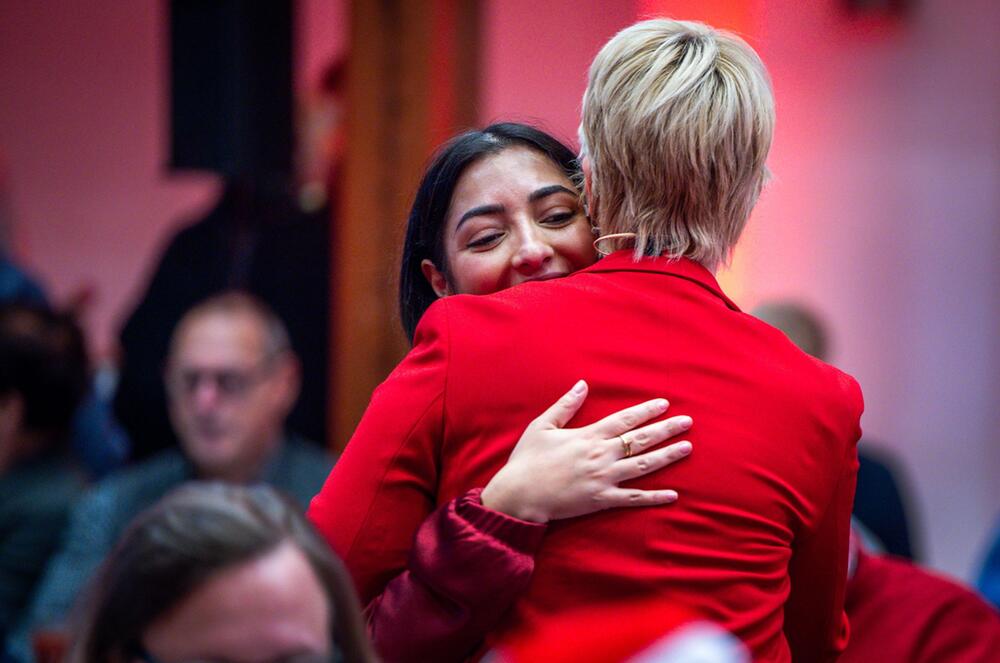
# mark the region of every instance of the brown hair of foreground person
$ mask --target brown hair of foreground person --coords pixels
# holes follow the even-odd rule
[[[176,656],[185,660],[226,660],[251,663],[268,660],[335,660],[347,663],[373,663],[377,660],[365,634],[358,603],[345,569],[290,502],[266,485],[247,487],[213,482],[192,482],[174,491],[132,521],[91,587],[78,638],[68,659],[73,663],[126,663],[139,659],[171,663],[173,656],[162,653],[183,639]],[[252,583],[259,580],[264,585],[286,578],[275,564],[292,565],[306,581],[289,588],[287,582],[277,588],[279,593],[289,592],[293,605],[306,602],[311,584],[321,622],[314,649],[300,642],[283,643],[292,650],[275,654],[282,643],[252,643],[267,636],[267,616],[281,599]],[[235,614],[211,613],[215,620],[193,617],[194,629],[183,632],[183,638],[164,641],[164,635],[176,624],[193,623],[183,613],[205,608],[223,582],[231,590],[221,604]],[[288,624],[276,625],[274,633],[288,633]],[[232,593],[233,583],[245,582],[245,586]],[[232,600],[242,591],[250,600]],[[193,651],[200,638],[206,649]],[[225,647],[243,648],[237,654]],[[253,660],[247,659],[245,650],[252,651]],[[275,619],[287,619],[286,612]]]

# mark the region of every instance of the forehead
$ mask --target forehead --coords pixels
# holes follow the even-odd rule
[[[558,165],[543,153],[524,146],[512,146],[498,153],[486,156],[472,164],[464,171],[457,184],[452,199],[450,214],[463,211],[469,207],[498,202],[502,197],[524,201],[530,193],[544,186],[558,183],[573,190],[573,184]]]
[[[257,361],[264,355],[264,335],[263,322],[250,313],[236,312],[213,312],[204,313],[183,322],[178,334],[171,356],[172,361],[185,364],[212,365],[226,365],[252,363]]]
[[[268,660],[303,651],[323,651],[329,644],[330,607],[326,593],[304,555],[293,545],[286,543],[264,556],[220,571],[152,625],[143,636],[148,647],[169,652],[182,659],[221,658],[234,661]]]

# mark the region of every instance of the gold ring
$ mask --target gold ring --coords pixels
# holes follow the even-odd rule
[[[627,439],[624,435],[618,435],[617,437],[619,438],[622,444],[624,452],[624,458],[628,458],[632,456],[631,441]]]

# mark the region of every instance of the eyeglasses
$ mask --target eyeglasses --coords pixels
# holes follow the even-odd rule
[[[273,367],[272,359],[266,359],[252,369],[221,369],[217,370],[177,369],[168,372],[166,378],[167,389],[174,397],[189,397],[196,393],[204,381],[210,383],[221,397],[236,399],[246,396],[252,388],[268,377]]]

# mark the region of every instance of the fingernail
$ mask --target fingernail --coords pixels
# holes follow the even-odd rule
[[[676,491],[667,491],[666,494],[666,499],[670,502],[676,501],[678,499],[678,495]]]
[[[654,408],[661,411],[666,410],[669,404],[666,399],[655,399],[652,404]]]
[[[684,455],[689,454],[692,450],[692,444],[688,441],[683,441],[678,443],[676,448],[679,453]]]
[[[571,391],[572,394],[577,395],[582,394],[586,387],[586,382],[583,380],[579,380],[573,387]]]
[[[678,417],[676,421],[677,421],[678,426],[685,430],[691,427],[693,423],[693,419],[689,416],[684,415]]]

